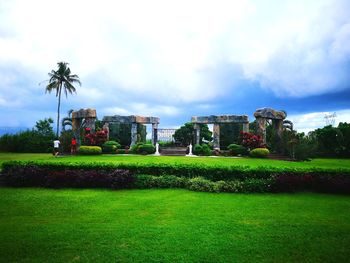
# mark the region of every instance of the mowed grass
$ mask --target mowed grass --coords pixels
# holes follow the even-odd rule
[[[196,157],[174,156],[153,156],[131,155],[111,155],[89,156],[72,156],[68,155],[55,158],[50,154],[28,154],[6,153],[0,153],[0,164],[5,161],[14,160],[43,160],[53,162],[64,162],[68,163],[85,162],[121,163],[154,163],[165,164],[170,163],[187,164],[194,163],[205,166],[246,166],[254,168],[265,166],[280,168],[290,168],[309,169],[313,167],[328,169],[345,169],[350,170],[350,159],[313,159],[312,161],[300,162],[294,162],[274,160],[265,159],[243,158],[215,157]]]
[[[0,254],[1,262],[349,262],[350,254],[350,197],[307,193],[291,194],[223,194],[200,193],[183,190],[129,190],[121,191],[99,190],[59,190],[32,188],[0,188]]]

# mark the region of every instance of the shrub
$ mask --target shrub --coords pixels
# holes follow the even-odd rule
[[[155,147],[151,144],[141,144],[138,148],[137,153],[142,154],[151,154],[155,153]]]
[[[154,187],[161,188],[183,188],[185,187],[188,180],[187,178],[174,176],[172,175],[157,176],[147,175],[137,175],[135,184],[136,188],[156,188]]]
[[[86,145],[93,146],[100,146],[107,141],[108,130],[102,130],[94,132],[96,133],[91,133],[90,129],[88,128],[85,129],[86,134],[84,138],[85,140]]]
[[[251,149],[250,154],[251,156],[257,158],[266,158],[269,153],[269,150],[266,148],[256,148],[252,150]]]
[[[246,155],[248,152],[246,148],[244,146],[236,144],[230,144],[227,148],[229,151],[230,155],[236,156],[237,155]]]
[[[40,166],[32,164],[24,166],[7,166],[2,176],[2,179],[5,184],[11,186],[34,186],[55,188],[68,187],[79,187],[77,188],[86,187],[91,188],[100,187],[118,189],[133,187],[135,179],[134,174],[128,170],[122,169],[109,169],[105,170],[93,169],[79,169],[79,167],[74,167],[66,169],[53,169],[53,167],[47,166]]]
[[[101,147],[97,146],[80,146],[79,149],[79,154],[84,155],[98,155],[102,153],[102,151]]]
[[[209,146],[210,145],[204,144],[202,146],[202,155],[206,156],[210,156],[212,152]]]
[[[199,144],[195,144],[193,148],[193,152],[195,155],[199,155],[202,154],[202,146]]]
[[[148,188],[153,187],[182,187],[198,191],[223,192],[275,192],[306,191],[328,192],[350,194],[350,171],[341,169],[335,170],[328,170],[311,167],[307,169],[303,169],[260,167],[255,168],[243,167],[227,167],[217,166],[209,167],[202,164],[169,164],[147,163],[72,163],[39,161],[33,162],[24,161],[18,162],[11,161],[2,163],[2,172],[0,180],[3,184],[13,186],[35,186],[62,187],[109,187],[118,188],[126,184],[130,187]],[[105,184],[106,180],[112,176],[115,171],[127,171],[133,174],[142,174],[133,179],[126,175],[121,178],[111,180],[109,184]]]
[[[215,183],[202,177],[197,177],[189,180],[187,185],[190,190],[206,192],[214,192],[218,189],[215,187]]]
[[[215,183],[215,188],[217,192],[242,192],[243,186],[243,185],[242,181],[234,180],[236,181],[225,181],[221,180],[216,182]]]
[[[119,154],[128,154],[129,152],[129,150],[125,149],[117,149],[116,153]]]
[[[241,135],[241,144],[245,147],[251,150],[256,148],[260,148],[264,146],[262,137],[259,135],[255,135],[251,133],[247,132],[241,132],[240,137]]]
[[[105,153],[116,153],[117,149],[119,149],[121,146],[118,142],[114,141],[107,141],[103,144],[102,145],[102,152]]]

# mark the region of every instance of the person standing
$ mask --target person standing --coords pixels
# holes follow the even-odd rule
[[[76,154],[76,151],[77,141],[75,137],[73,137],[71,141],[71,154]]]
[[[58,138],[57,137],[54,141],[54,156],[57,157],[59,153],[59,150],[60,142]]]

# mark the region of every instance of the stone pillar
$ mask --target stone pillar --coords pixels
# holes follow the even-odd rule
[[[77,141],[77,146],[78,148],[81,144],[80,131],[81,122],[81,119],[73,118],[72,119],[72,127],[73,133]]]
[[[156,123],[152,123],[152,143],[154,146],[157,142],[158,138],[157,134],[158,124]]]
[[[247,123],[243,123],[243,132],[249,132],[249,122]]]
[[[263,118],[258,117],[257,119],[256,117],[257,125],[257,132],[261,137],[262,135],[263,143],[266,144],[266,120],[267,119]]]
[[[283,120],[282,120],[274,119],[276,120],[272,120],[275,135],[276,145],[276,150],[279,152],[283,151],[282,150],[282,140],[283,124]]]
[[[213,128],[213,148],[218,150],[220,150],[220,125],[218,123],[214,123]]]
[[[136,144],[137,140],[137,123],[132,123],[131,126],[131,143],[130,147],[131,147]]]
[[[194,125],[195,133],[196,140],[196,144],[200,144],[200,125],[195,123]]]
[[[102,129],[107,132],[107,141],[109,141],[110,135],[109,127],[109,123],[107,122],[105,123],[104,124]]]

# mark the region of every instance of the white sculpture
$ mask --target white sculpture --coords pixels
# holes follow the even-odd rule
[[[159,156],[160,155],[159,150],[159,143],[156,143],[156,151],[154,155]]]
[[[192,144],[190,144],[189,147],[189,154],[188,152],[187,156],[193,156],[192,149]]]

